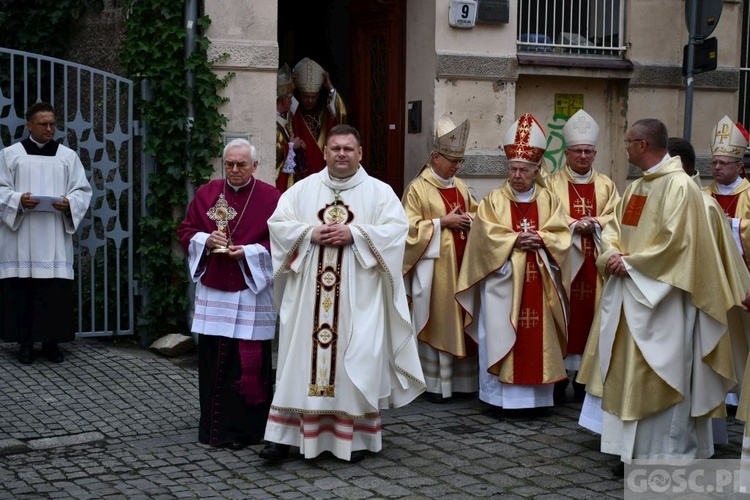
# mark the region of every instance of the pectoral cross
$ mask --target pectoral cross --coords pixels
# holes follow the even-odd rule
[[[527,232],[532,229],[535,229],[535,225],[533,222],[529,222],[526,218],[523,218],[521,222],[518,226],[518,228],[522,230],[522,232]]]

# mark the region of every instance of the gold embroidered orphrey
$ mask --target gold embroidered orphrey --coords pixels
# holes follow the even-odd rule
[[[311,369],[308,396],[315,397],[335,397],[335,383],[340,302],[341,269],[345,247],[331,247],[321,246],[318,258],[312,338]],[[339,192],[335,192],[335,198],[333,204],[328,204],[318,212],[318,218],[324,223],[349,223],[354,218],[348,207],[339,200]]]
[[[223,193],[221,193],[214,206],[210,208],[206,214],[209,218],[216,223],[217,229],[227,235],[228,235],[228,223],[236,217],[237,213],[235,209],[229,205]],[[211,253],[228,253],[230,248],[226,247],[218,247],[213,249]]]

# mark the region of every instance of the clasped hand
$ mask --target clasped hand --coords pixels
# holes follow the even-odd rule
[[[628,273],[623,260],[623,255],[619,254],[613,254],[607,261],[606,268],[609,272],[617,277],[625,277]]]
[[[535,251],[542,247],[542,239],[536,232],[532,231],[528,231],[519,233],[515,243],[515,247],[521,250],[526,251]]]
[[[586,216],[578,220],[574,227],[574,232],[582,234],[590,234],[594,232],[597,224],[596,219],[590,216]]]
[[[354,243],[350,228],[346,224],[336,223],[329,223],[320,226],[316,226],[313,230],[311,239],[312,243],[325,246],[342,246]]]

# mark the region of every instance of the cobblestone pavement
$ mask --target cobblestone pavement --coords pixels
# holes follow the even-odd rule
[[[264,465],[257,455],[261,445],[238,451],[210,448],[197,443],[197,371],[194,355],[172,361],[136,347],[125,347],[98,340],[80,340],[65,346],[66,361],[58,366],[40,358],[30,367],[17,364],[15,345],[0,343],[0,499],[75,498],[127,498],[160,499],[185,498],[237,498],[458,499],[479,497],[555,499],[560,498],[623,498],[622,480],[612,477],[610,469],[617,459],[598,452],[598,437],[576,425],[581,404],[569,404],[551,409],[547,415],[536,419],[509,416],[473,398],[437,405],[420,398],[405,408],[383,412],[383,450],[354,465],[326,455],[310,460],[292,459],[277,465]],[[730,445],[717,447],[718,458],[739,458],[742,426],[729,418]]]

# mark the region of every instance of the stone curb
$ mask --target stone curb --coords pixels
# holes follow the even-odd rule
[[[88,444],[105,440],[105,436],[99,432],[87,432],[78,434],[57,437],[36,439],[28,441],[27,446],[33,450],[40,450],[80,444]]]
[[[19,453],[24,452],[28,450],[28,446],[23,442],[16,439],[10,438],[8,439],[0,439],[0,455]]]

